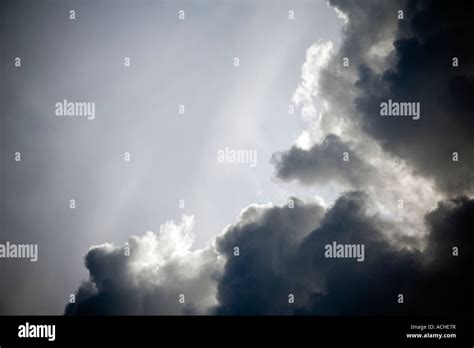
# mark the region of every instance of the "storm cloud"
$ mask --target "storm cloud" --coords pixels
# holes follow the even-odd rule
[[[276,233],[270,240],[265,239],[269,231],[278,230],[278,220],[267,220],[265,225],[252,223],[234,226],[217,243],[220,249],[228,258],[219,286],[217,314],[319,314],[323,315],[354,314],[360,315],[367,314],[448,313],[464,302],[464,312],[473,311],[473,303],[465,289],[472,289],[474,281],[467,271],[469,263],[473,261],[472,239],[473,235],[469,228],[469,222],[474,212],[474,201],[465,198],[441,203],[427,218],[431,231],[424,250],[409,248],[413,243],[409,239],[396,241],[391,240],[381,232],[386,223],[366,212],[366,196],[360,192],[350,192],[340,197],[314,230],[296,243],[288,243],[288,236]],[[324,257],[324,245],[334,242],[351,244],[356,243],[365,245],[365,261],[359,263],[352,259],[333,259]],[[252,244],[253,248],[243,250],[239,257],[232,257],[231,246]],[[453,248],[462,244],[462,256],[453,256]],[[288,304],[288,294],[295,295],[295,304]],[[404,295],[404,304],[397,303],[399,294]],[[448,224],[455,220],[455,231]],[[254,242],[263,239],[267,242]]]
[[[460,195],[472,195],[474,146],[472,139],[472,104],[468,96],[472,82],[472,46],[468,37],[473,37],[473,25],[470,19],[473,9],[469,2],[448,3],[440,1],[337,1],[329,1],[344,21],[343,40],[337,49],[326,43],[317,42],[307,52],[324,52],[324,64],[310,64],[314,59],[309,56],[306,63],[313,69],[302,69],[302,81],[313,81],[306,85],[306,99],[294,98],[305,120],[309,103],[316,109],[307,129],[292,148],[274,155],[276,177],[285,182],[292,180],[322,188],[332,188],[340,194],[343,190],[363,190],[391,219],[398,215],[396,202],[411,208],[404,210],[405,217],[397,222],[397,229],[403,233],[424,234],[428,232],[423,221],[424,215],[435,208],[438,201]],[[415,120],[411,117],[381,117],[381,104],[390,100],[395,102],[420,103],[420,118]],[[332,152],[328,148],[328,138],[334,138],[346,146],[332,146]],[[350,151],[354,153],[350,158],[351,165],[343,162],[343,154]]]
[[[285,206],[251,204],[242,211],[236,222],[230,225],[205,248],[191,251],[192,229],[186,219],[179,225],[171,224],[158,234],[150,232],[143,237],[134,237],[129,240],[131,256],[124,256],[124,249],[107,245],[94,247],[84,256],[90,276],[78,289],[75,303],[68,304],[65,314],[204,314],[237,315],[308,314],[315,315],[429,314],[470,313],[474,312],[472,266],[474,259],[474,237],[470,224],[474,216],[474,202],[472,198],[474,157],[472,110],[473,81],[472,68],[473,6],[468,2],[431,1],[329,1],[345,22],[344,39],[335,53],[331,44],[317,43],[310,52],[324,52],[325,58],[313,65],[308,63],[303,72],[303,81],[317,81],[298,90],[295,100],[310,124],[307,133],[311,144],[304,148],[297,145],[273,155],[276,175],[283,183],[294,180],[308,187],[335,183],[343,187],[335,201],[328,205],[292,198]],[[380,104],[390,99],[395,101],[420,102],[421,119],[380,116]],[[326,245],[334,243],[364,245],[365,255],[363,262],[350,258],[328,258],[325,254]],[[180,230],[179,243],[175,243],[168,230]],[[179,303],[180,294],[186,294],[186,303]],[[453,66],[453,57],[459,58],[459,66]],[[345,152],[349,154],[349,163],[342,160]],[[459,160],[453,161],[453,152],[458,152]],[[319,109],[308,107],[320,101]],[[348,58],[349,66],[343,66],[344,58]]]
[[[106,245],[92,248],[85,257],[91,280],[83,283],[78,290],[75,303],[67,305],[66,314],[219,314],[225,315],[316,314],[332,315],[345,314],[391,314],[424,313],[445,314],[458,307],[467,313],[474,309],[473,302],[466,289],[474,290],[474,283],[468,269],[474,260],[473,235],[468,225],[474,215],[474,201],[465,197],[440,203],[426,218],[430,231],[423,249],[413,248],[413,239],[393,240],[381,232],[387,223],[367,213],[366,196],[363,192],[347,192],[327,211],[316,203],[306,203],[295,200],[293,207],[251,206],[244,210],[236,223],[230,226],[206,249],[172,256],[163,250],[149,249],[156,237],[149,233],[144,237],[130,239],[131,256],[125,256],[122,248],[116,248]],[[335,242],[342,244],[361,244],[365,246],[365,258],[362,263],[349,258],[335,259],[325,257],[325,245]],[[185,294],[185,303],[179,303],[180,294]],[[398,303],[399,295],[403,295],[404,303]],[[167,255],[161,263],[156,257]],[[294,304],[288,301],[290,295],[294,296]],[[164,241],[162,233],[156,242]],[[458,255],[452,251],[458,247]]]
[[[474,163],[474,149],[472,138],[474,123],[472,118],[473,102],[469,96],[474,94],[473,56],[474,52],[470,39],[474,34],[474,25],[472,21],[473,5],[468,2],[420,1],[415,4],[411,3],[405,10],[407,17],[401,25],[394,43],[393,64],[381,74],[376,73],[366,64],[360,64],[357,86],[359,93],[356,102],[363,129],[380,143],[385,150],[405,159],[424,175],[435,178],[437,184],[444,190],[453,194],[472,192],[474,177],[472,170]],[[379,116],[379,104],[389,99],[410,102],[419,102],[421,106],[421,117],[418,121],[396,118],[383,118]],[[459,161],[453,161],[453,152],[458,152]]]
[[[451,3],[437,0],[429,1],[392,1],[388,3],[377,1],[330,1],[347,21],[344,33],[345,38],[339,50],[318,73],[318,95],[331,105],[322,112],[318,131],[322,137],[327,136],[337,128],[342,141],[355,140],[363,150],[364,144],[373,141],[387,154],[404,161],[418,174],[435,181],[438,188],[451,196],[472,192],[474,180],[472,169],[474,164],[474,145],[472,141],[474,122],[471,116],[474,105],[470,95],[474,94],[473,58],[474,52],[471,42],[474,35],[474,25],[472,21],[473,5],[466,1]],[[290,167],[293,175],[306,182],[310,180],[306,169],[309,163],[317,163],[320,154],[313,147],[308,152],[309,161],[299,161],[303,154],[299,151],[291,150],[277,165],[277,176],[284,180],[288,179],[288,171],[280,169]],[[381,104],[390,100],[403,103],[420,103],[420,118],[416,120],[404,117],[381,117]],[[316,182],[322,170],[322,164],[312,173]],[[369,148],[362,152],[371,153]]]

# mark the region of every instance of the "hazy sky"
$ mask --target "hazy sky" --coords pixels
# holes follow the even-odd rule
[[[273,152],[288,149],[307,126],[297,111],[292,115],[287,112],[292,96],[301,80],[301,69],[306,60],[306,50],[319,40],[329,40],[338,45],[342,21],[324,1],[217,1],[2,1],[2,28],[2,148],[2,211],[1,242],[39,243],[39,261],[34,263],[24,260],[1,260],[0,265],[3,280],[0,295],[0,312],[12,314],[61,314],[68,296],[76,290],[79,280],[87,278],[83,257],[90,246],[110,241],[121,246],[131,234],[141,235],[150,230],[155,231],[168,220],[180,221],[182,214],[194,215],[195,247],[203,247],[237,217],[242,209],[252,203],[285,203],[290,195],[305,197],[321,196],[330,201],[334,199],[334,190],[282,185],[274,180],[274,166],[269,162]],[[76,102],[96,102],[96,119],[55,117],[55,103],[65,100]],[[216,162],[217,150],[227,148],[257,150],[257,167],[246,164],[223,165]],[[124,152],[131,152],[131,163],[123,162]],[[21,151],[22,162],[14,162],[14,154]],[[21,57],[21,68],[13,66],[15,57]],[[185,10],[185,20],[178,20],[178,10]],[[69,199],[76,199],[76,209],[69,209]],[[131,67],[124,67],[124,57],[130,57]],[[179,104],[185,105],[185,114],[178,114]],[[69,19],[70,9],[75,10],[76,19]],[[295,20],[288,19],[289,10],[294,10]],[[234,67],[234,57],[239,57],[240,67]],[[185,209],[179,209],[179,200],[185,200]]]

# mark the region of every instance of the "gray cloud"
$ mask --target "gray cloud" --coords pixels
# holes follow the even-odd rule
[[[355,187],[359,187],[365,182],[373,178],[374,174],[374,168],[369,164],[362,160],[350,147],[348,143],[342,141],[337,135],[329,134],[321,144],[314,144],[310,149],[306,150],[293,146],[290,150],[273,155],[272,160],[275,164],[277,177],[287,181],[295,179],[306,185],[317,184],[323,184],[332,181]],[[343,157],[346,153],[348,157],[346,162]]]
[[[460,2],[455,6],[446,2],[435,0],[431,1],[393,1],[386,3],[375,1],[329,1],[348,19],[343,33],[344,39],[339,49],[318,73],[318,96],[332,106],[324,112],[318,126],[328,137],[342,121],[346,126],[339,135],[343,142],[351,140],[357,143],[359,153],[372,153],[368,142],[375,140],[386,153],[406,161],[416,173],[434,180],[439,188],[452,196],[472,192],[474,176],[471,170],[474,164],[474,146],[472,140],[474,122],[471,116],[474,105],[470,96],[474,91],[473,59],[474,53],[470,39],[474,34],[474,26],[472,22],[472,5],[468,2]],[[307,170],[312,164],[321,162],[320,146],[314,145],[306,152],[293,148],[283,157],[284,163],[277,164],[278,174],[282,179],[297,178],[306,183],[321,181],[321,166],[312,172]],[[420,103],[421,117],[418,121],[408,118],[380,116],[380,104],[388,100]],[[350,180],[358,176],[360,164],[353,166],[354,174],[343,170],[340,176],[360,188],[360,180]],[[453,56],[459,58],[459,67],[452,67]],[[452,162],[453,152],[459,152],[459,162]],[[350,66],[345,68],[342,63],[344,57],[349,58]],[[404,11],[404,20],[397,19],[399,9]]]
[[[315,204],[306,205],[296,199],[294,207],[275,207],[263,211],[257,220],[251,219],[244,213],[239,222],[229,228],[224,235],[218,238],[216,243],[218,252],[225,256],[227,260],[222,277],[219,282],[218,293],[219,307],[215,310],[219,314],[288,314],[292,312],[287,302],[288,294],[300,287],[294,275],[298,270],[293,267],[292,262],[297,257],[298,247],[303,239],[319,224],[324,211],[322,207]],[[236,245],[240,250],[240,256],[235,256],[233,252]]]
[[[355,99],[356,111],[352,115],[361,126],[363,131],[378,142],[384,150],[405,160],[419,173],[428,178],[433,178],[442,190],[453,195],[472,192],[474,177],[472,170],[474,163],[474,148],[472,140],[474,125],[471,115],[474,105],[468,96],[474,93],[473,59],[474,53],[469,37],[474,36],[474,26],[472,22],[472,5],[468,2],[459,2],[454,5],[446,2],[434,0],[435,1],[410,1],[405,5],[402,1],[399,6],[383,8],[380,18],[396,18],[396,10],[400,9],[404,10],[405,19],[399,21],[397,29],[393,35],[391,52],[387,52],[383,69],[378,72],[371,58],[363,57],[356,63],[357,79],[355,83],[356,95]],[[356,23],[349,26],[348,30],[351,36],[350,43],[344,46],[344,54],[350,57],[360,55],[360,49],[370,53],[380,42],[364,36],[373,20],[362,23],[354,11],[352,3],[343,5],[338,2],[336,6],[347,12],[351,22],[352,18]],[[396,101],[419,102],[421,109],[421,118],[417,121],[395,117],[380,117],[380,103],[389,99]],[[459,152],[459,162],[452,162],[452,152]],[[453,56],[459,58],[459,67],[452,67]],[[326,93],[335,93],[333,88]],[[369,12],[372,6],[368,6]]]
[[[420,265],[419,253],[411,253],[389,243],[380,231],[377,220],[365,214],[365,195],[360,192],[352,192],[342,196],[326,214],[318,226],[310,233],[296,243],[288,243],[292,230],[285,233],[272,233],[271,243],[266,237],[269,231],[280,230],[278,219],[265,219],[259,224],[242,224],[230,229],[218,244],[220,250],[227,254],[228,260],[219,287],[219,306],[216,313],[223,314],[361,314],[382,311],[386,313],[398,311],[395,295],[403,288],[403,283],[409,284]],[[360,264],[353,259],[330,259],[324,257],[324,245],[333,243],[365,244],[366,260]],[[248,250],[244,248],[240,257],[233,257],[229,251],[230,245],[249,245],[253,246]],[[295,294],[295,304],[288,304],[288,294]],[[273,211],[272,216],[278,213],[284,215],[282,211]]]
[[[305,150],[295,147],[274,157],[278,177],[284,180],[296,179],[305,184],[325,183],[335,180],[365,190],[371,185],[398,186],[402,198],[406,194],[405,189],[414,190],[411,172],[435,180],[436,185],[449,196],[472,191],[472,119],[466,116],[474,109],[468,94],[472,86],[472,46],[468,38],[472,36],[472,7],[466,1],[458,7],[439,1],[362,2],[331,1],[348,19],[342,45],[329,63],[319,71],[318,96],[330,104],[318,124],[323,131],[324,140]],[[473,280],[466,274],[473,256],[470,247],[464,247],[464,257],[452,256],[452,246],[470,244],[469,217],[472,212],[472,201],[466,198],[444,201],[425,217],[426,236],[424,248],[417,247],[421,235],[411,237],[407,234],[397,241],[386,233],[395,223],[381,216],[368,214],[362,207],[368,203],[369,198],[360,193],[341,196],[316,229],[301,242],[294,254],[299,256],[287,261],[294,271],[276,289],[281,297],[289,288],[298,293],[301,302],[288,312],[316,314],[435,313],[448,313],[465,301],[465,312],[473,312],[472,302],[464,294],[465,289],[471,289]],[[365,263],[336,263],[321,256],[324,244],[334,239],[350,241],[357,240],[365,244],[368,255]],[[422,113],[420,120],[382,118],[379,114],[379,103],[388,99],[421,102]],[[384,156],[392,155],[408,164],[408,169],[399,177],[388,175],[385,168],[377,168],[378,173],[365,174],[370,167],[365,158],[377,157],[377,151],[370,148],[373,140],[382,148]],[[245,283],[235,288],[226,285],[234,276],[225,271],[223,286],[219,287],[219,299],[232,299],[245,298]],[[344,168],[331,161],[348,146],[349,141],[356,146],[355,166]],[[255,306],[228,307],[224,300],[220,313],[255,313]],[[465,63],[462,68],[452,68],[451,63],[454,56],[462,56]],[[395,297],[402,292],[408,301],[402,306],[396,304]],[[457,164],[451,161],[452,151],[458,151],[463,158]],[[384,195],[372,197],[386,204],[387,193],[377,190]],[[351,66],[347,69],[342,66],[342,57],[349,57]],[[261,277],[272,278],[271,274],[253,274],[252,281]],[[404,10],[405,20],[397,21],[398,10]],[[239,277],[242,267],[235,266],[235,276],[244,279],[246,274]],[[338,138],[331,134],[331,129],[337,129],[342,122]],[[300,281],[298,274],[313,281]],[[417,209],[420,219],[426,213]],[[263,313],[271,312],[270,308],[264,308]],[[227,264],[226,271],[233,269]]]
[[[262,219],[263,224],[248,223],[231,228],[219,242],[220,250],[229,257],[219,287],[219,305],[216,312],[222,314],[360,314],[450,313],[455,306],[465,302],[464,312],[473,311],[473,303],[465,289],[472,289],[474,282],[466,271],[474,256],[471,246],[473,235],[469,227],[469,215],[474,212],[474,201],[465,198],[441,203],[427,218],[431,231],[425,251],[407,248],[405,244],[391,241],[381,230],[385,224],[375,217],[367,215],[365,205],[367,197],[362,192],[352,192],[342,196],[326,214],[316,229],[296,243],[288,243],[289,237],[281,233],[272,234],[271,243],[266,237],[270,231],[279,229],[278,219]],[[334,241],[341,243],[360,243],[365,245],[366,258],[364,262],[359,263],[352,259],[330,259],[324,257],[324,246]],[[253,245],[238,257],[233,257],[230,250],[231,245]],[[462,245],[462,257],[452,256],[452,245]],[[396,303],[398,294],[403,294],[406,299],[404,305]],[[291,305],[287,302],[289,292],[295,295],[295,304]],[[271,213],[284,215],[282,209]],[[454,232],[450,226],[453,221],[456,228]],[[267,241],[254,243],[254,239]],[[409,239],[403,242],[413,244]]]
[[[163,267],[161,275],[133,270],[134,260],[124,257],[123,250],[104,246],[92,249],[86,256],[86,264],[91,274],[90,279],[79,287],[75,304],[68,304],[66,314],[192,314],[199,313],[230,314],[373,314],[431,313],[446,314],[463,302],[463,311],[468,312],[474,309],[473,302],[466,289],[473,289],[474,283],[467,270],[474,258],[473,237],[469,223],[474,211],[474,200],[463,198],[443,202],[426,217],[430,231],[425,249],[407,248],[414,243],[408,238],[402,242],[392,240],[382,232],[386,223],[367,213],[367,196],[360,192],[350,192],[341,196],[327,212],[315,203],[308,204],[295,200],[294,207],[248,207],[236,223],[228,227],[212,246],[196,255],[188,254],[180,262],[170,261]],[[361,244],[365,245],[365,260],[360,263],[353,259],[333,259],[324,257],[324,246],[334,241],[338,243]],[[190,263],[199,263],[199,271],[185,282],[178,276],[179,272],[189,272]],[[205,306],[201,303],[216,286],[216,302],[211,306]],[[185,287],[188,304],[183,306],[177,302],[180,287]],[[460,246],[460,256],[452,256],[452,246]],[[397,304],[397,294],[404,294],[405,304]],[[295,295],[295,304],[288,304],[288,294]],[[218,258],[226,260],[218,271],[216,267]],[[239,256],[234,256],[235,247],[239,247]],[[157,255],[148,254],[153,260]]]

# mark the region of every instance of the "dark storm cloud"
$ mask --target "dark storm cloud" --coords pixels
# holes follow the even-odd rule
[[[471,42],[474,35],[474,3],[467,1],[450,2],[441,0],[423,1],[340,1],[334,0],[329,2],[348,18],[340,48],[333,56],[330,62],[319,74],[320,99],[327,100],[340,115],[336,115],[354,128],[358,128],[381,145],[385,152],[405,160],[417,173],[434,180],[442,191],[452,196],[472,192],[474,181],[474,144],[472,140],[474,129],[474,98],[474,47]],[[397,102],[420,102],[420,119],[414,120],[409,117],[381,117],[380,104],[389,100]],[[287,163],[299,163],[302,157],[316,156],[314,161],[319,161],[319,151],[304,152],[291,150],[285,158]],[[294,177],[298,176],[304,182],[311,181],[311,175],[306,171],[291,168]],[[343,67],[341,63],[344,56],[350,59],[350,67]],[[459,67],[453,67],[453,58],[459,59]],[[458,153],[459,161],[453,162],[453,152]],[[398,20],[398,10],[404,11],[402,20]],[[321,122],[328,122],[336,116],[332,114]],[[319,171],[314,171],[314,181],[318,181]],[[341,138],[345,141],[351,134],[342,134]],[[284,179],[287,170],[280,173]],[[279,166],[285,168],[285,163]]]
[[[336,227],[344,224],[350,232],[342,233],[350,236],[348,240],[359,240],[366,243],[366,261],[360,264],[352,263],[344,264],[328,260],[312,263],[315,270],[325,269],[325,279],[326,287],[323,295],[315,294],[311,305],[304,309],[303,313],[338,314],[445,314],[457,312],[473,313],[474,303],[468,294],[472,292],[474,281],[468,270],[474,259],[473,244],[473,235],[470,225],[474,212],[474,200],[458,199],[440,203],[437,209],[430,213],[427,218],[429,232],[425,247],[423,251],[400,248],[392,244],[380,232],[374,219],[355,214],[348,220],[346,209],[335,212]],[[337,231],[334,227],[328,226],[325,237],[323,231],[318,234],[311,234],[305,247],[308,253]],[[452,247],[458,245],[464,255],[454,256]],[[397,294],[403,294],[405,303],[401,305],[396,302]],[[360,205],[357,201],[347,201],[351,204]],[[358,211],[353,205],[349,210]]]
[[[426,253],[430,263],[425,273],[419,277],[417,292],[417,301],[428,304],[437,302],[436,307],[427,305],[424,310],[426,314],[441,312],[473,315],[474,309],[474,299],[468,295],[474,293],[474,278],[472,274],[472,266],[474,262],[474,234],[472,228],[472,222],[474,218],[474,200],[464,197],[460,197],[452,200],[440,202],[436,210],[427,215],[426,219],[431,231],[428,237],[428,248]],[[452,257],[454,247],[458,248],[460,256]]]
[[[171,280],[157,285],[154,273],[140,273],[135,271],[121,249],[102,247],[93,248],[86,256],[86,264],[90,272],[90,279],[79,287],[75,303],[66,306],[66,314],[193,314],[197,313],[232,314],[381,314],[426,313],[447,314],[455,309],[469,313],[474,310],[474,301],[468,296],[474,289],[474,281],[469,270],[474,260],[474,236],[470,228],[470,222],[474,216],[474,200],[463,198],[442,202],[426,218],[429,230],[424,251],[406,246],[411,242],[408,237],[404,244],[392,241],[383,230],[387,225],[375,216],[366,214],[367,196],[361,192],[350,192],[341,196],[327,212],[317,204],[305,204],[295,199],[295,207],[248,207],[236,224],[230,226],[216,241],[215,251],[211,246],[201,256],[218,254],[226,260],[222,269],[217,272],[212,267],[213,258],[203,264],[200,274],[182,287],[187,289],[189,305],[179,305],[176,299],[179,268],[185,273],[189,264],[176,264],[164,270],[164,275]],[[339,244],[362,244],[365,249],[364,261],[360,262],[353,258],[339,259],[325,257],[325,245],[335,242]],[[194,286],[201,282],[208,283],[215,282],[217,303],[204,312],[195,306],[213,286]],[[288,304],[288,294],[295,295],[295,304]],[[404,304],[397,304],[398,294],[404,294]],[[455,245],[459,248],[459,256],[452,256]],[[212,277],[201,276],[212,273]]]
[[[343,314],[449,313],[455,304],[466,303],[465,312],[472,311],[473,307],[466,288],[472,289],[473,281],[466,267],[473,259],[472,241],[473,235],[469,228],[469,222],[474,212],[474,201],[465,199],[447,202],[431,213],[428,218],[431,229],[426,251],[410,250],[389,241],[381,231],[382,223],[364,212],[366,196],[360,192],[352,192],[341,197],[322,219],[320,226],[304,238],[293,238],[294,231],[281,232],[278,215],[285,215],[284,210],[270,211],[257,223],[239,224],[231,228],[217,243],[218,249],[228,257],[218,289],[219,304],[216,314]],[[353,259],[333,259],[324,257],[324,246],[334,241],[341,243],[359,243],[365,245],[365,261],[360,263]],[[471,246],[462,248],[465,256],[452,256],[451,244],[466,245],[469,242]],[[231,248],[236,245],[242,246],[240,257],[233,256]],[[397,294],[404,294],[405,304],[397,304]],[[295,304],[289,304],[287,298],[290,293],[295,295]],[[455,221],[456,231],[452,232],[449,227],[451,221]]]
[[[394,51],[388,60],[389,66],[380,74],[371,67],[371,62],[362,60],[358,66],[357,96],[355,100],[358,112],[355,113],[364,131],[378,141],[386,151],[404,159],[424,176],[434,178],[438,186],[447,193],[456,194],[472,192],[474,181],[474,145],[472,139],[474,128],[473,110],[474,78],[473,72],[474,52],[472,41],[474,34],[474,24],[472,20],[474,13],[473,2],[463,1],[450,2],[434,0],[432,1],[412,1],[401,7],[405,12],[405,19],[401,20],[393,43]],[[380,103],[390,100],[404,102],[420,102],[421,116],[419,120],[408,118],[380,116]],[[352,46],[371,48],[363,36],[367,29],[363,25],[351,26]],[[384,16],[397,16],[392,7],[384,11]],[[459,152],[459,162],[452,162],[453,152]],[[453,57],[459,58],[459,67],[453,67]],[[353,13],[349,11],[349,17],[353,19]],[[345,54],[350,56],[351,50]]]
[[[139,258],[144,249],[137,245],[147,248],[148,241],[139,238],[131,239],[132,256],[128,257],[124,256],[124,249],[105,245],[92,248],[85,256],[85,264],[89,271],[90,276],[88,281],[82,283],[76,293],[75,303],[66,305],[65,313],[69,315],[87,315],[94,314],[107,315],[130,314],[202,314],[205,305],[201,302],[212,294],[212,289],[216,287],[220,272],[216,252],[212,246],[202,250],[193,256],[186,254],[180,262],[171,259],[164,265],[151,262],[157,255],[151,254],[145,261],[153,264],[144,271],[136,271],[134,260]],[[273,267],[285,269],[288,257],[283,257],[278,265],[280,254],[285,255],[285,250],[291,253],[295,251],[295,245],[317,225],[324,214],[324,208],[314,204],[305,204],[294,198],[294,207],[274,207],[270,208],[251,206],[245,210],[240,221],[234,227],[233,232],[224,236],[220,246],[227,252],[233,252],[233,248],[237,246],[247,255],[253,250],[267,252],[266,257],[272,257]],[[245,239],[238,245],[233,245],[232,240],[239,232],[234,231],[241,223],[245,224],[244,235]],[[197,274],[184,281],[182,274],[189,273],[189,268],[199,268]],[[269,278],[260,280],[253,296],[258,296],[259,287],[263,284],[272,285]],[[177,301],[179,293],[185,293],[187,299],[185,306]],[[255,230],[255,238],[247,239],[250,224]],[[162,269],[161,277],[153,272],[154,267]],[[286,277],[284,271],[281,272],[282,282]],[[161,245],[166,249],[168,245]],[[134,256],[134,249],[138,255]],[[248,266],[253,268],[256,264]],[[163,244],[167,241],[162,239]]]
[[[75,304],[69,304],[66,308],[66,314],[86,315],[91,314],[103,315],[140,314],[141,303],[137,301],[138,289],[133,286],[133,280],[130,275],[128,259],[124,254],[124,250],[119,248],[111,250],[107,248],[93,248],[85,255],[85,264],[89,271],[90,275],[90,281],[81,284],[76,294]]]
[[[373,177],[374,169],[371,165],[363,161],[350,147],[348,143],[344,142],[336,135],[330,133],[321,144],[314,144],[310,149],[306,150],[293,146],[290,150],[278,153],[272,156],[272,160],[275,164],[276,170],[276,174],[280,179],[288,181],[293,179],[298,180],[302,183],[309,185],[317,183],[322,184],[332,181],[336,181],[343,184],[359,187],[365,182]],[[346,154],[348,156],[346,160],[343,159]]]
[[[474,211],[473,201],[467,198],[444,201],[426,217],[427,236],[424,248],[417,248],[417,238],[405,237],[403,243],[391,241],[386,232],[390,226],[379,217],[367,214],[364,206],[369,203],[364,193],[356,192],[342,195],[311,233],[297,243],[287,243],[288,236],[280,233],[264,238],[275,227],[269,220],[266,225],[242,224],[230,229],[216,245],[228,258],[219,287],[217,313],[222,314],[342,314],[451,313],[456,310],[472,313],[474,306],[468,294],[472,292],[473,282],[470,269],[474,256],[472,248],[473,234],[469,227]],[[419,173],[434,179],[443,191],[454,195],[472,191],[474,157],[472,140],[473,122],[469,115],[474,110],[472,102],[472,39],[473,35],[472,6],[469,2],[453,3],[438,1],[330,1],[349,18],[340,50],[320,75],[320,97],[330,102],[344,120],[376,140],[384,150],[405,160]],[[274,157],[278,177],[285,180],[296,179],[307,184],[329,181],[334,178],[354,184],[363,183],[363,160],[348,171],[330,161],[346,147],[343,138],[332,138],[305,151],[295,147]],[[380,103],[389,100],[421,103],[421,119],[401,118],[381,118]],[[352,259],[330,259],[324,257],[324,246],[332,242],[365,244],[365,261],[359,263]],[[346,78],[341,62],[343,57],[349,57],[356,79]],[[229,247],[248,244],[260,246],[243,252],[234,258]],[[459,152],[460,161],[456,163],[451,160],[453,151]],[[458,57],[461,64],[456,69],[452,65],[452,57]],[[405,304],[397,304],[397,294],[404,294]],[[295,304],[289,305],[287,295],[295,294]],[[397,21],[398,10],[404,10],[405,19]],[[453,256],[453,246],[459,246],[459,256]],[[263,238],[267,243],[250,243]]]
[[[324,210],[317,205],[305,205],[296,199],[294,207],[276,207],[268,209],[256,220],[243,216],[241,220],[230,228],[222,237],[218,238],[216,243],[218,252],[226,256],[228,260],[218,287],[218,300],[220,304],[217,310],[217,314],[287,314],[291,312],[287,299],[288,294],[299,287],[294,276],[297,271],[291,263],[297,256],[298,247],[304,237],[319,224]],[[235,256],[234,251],[235,246],[239,248],[239,256]]]

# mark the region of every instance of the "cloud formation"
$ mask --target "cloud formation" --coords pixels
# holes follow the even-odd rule
[[[474,301],[470,296],[474,289],[471,267],[474,260],[474,237],[470,224],[474,215],[473,184],[474,147],[470,137],[474,127],[470,114],[474,109],[470,96],[473,91],[472,63],[473,9],[469,2],[461,2],[455,6],[444,1],[342,1],[329,1],[346,21],[342,42],[336,53],[332,44],[318,43],[308,53],[302,81],[292,101],[302,107],[302,115],[310,124],[308,132],[311,143],[305,150],[296,146],[273,155],[277,177],[283,181],[295,180],[304,185],[339,185],[339,198],[328,207],[294,198],[285,206],[251,205],[206,248],[192,251],[192,221],[186,217],[181,224],[166,223],[157,235],[151,232],[129,240],[131,256],[124,256],[124,250],[107,244],[91,248],[85,258],[91,278],[79,287],[75,303],[66,306],[66,314],[329,314],[446,314],[454,312],[474,313]],[[421,116],[419,120],[380,117],[380,103],[389,100],[421,102]],[[333,242],[365,245],[365,257],[362,263],[350,258],[335,259],[324,257],[325,246]],[[452,162],[452,152],[459,152],[459,162]],[[452,66],[452,57],[459,57],[459,67]],[[312,52],[320,52],[324,57],[316,61]],[[180,293],[186,296],[185,304],[179,302]],[[344,162],[344,152],[349,154],[350,162]],[[349,58],[349,66],[343,66],[344,58]],[[404,19],[397,18],[402,10]]]
[[[406,247],[413,244],[410,238],[394,241],[381,232],[387,223],[367,213],[366,195],[360,192],[350,192],[340,197],[312,232],[299,239],[288,228],[286,233],[271,233],[280,229],[279,219],[274,215],[286,215],[283,208],[264,214],[273,218],[263,217],[259,223],[241,221],[229,230],[217,243],[218,249],[226,255],[228,259],[219,286],[217,314],[322,314],[326,315],[349,314],[362,314],[449,313],[456,304],[465,303],[465,312],[473,310],[472,301],[464,290],[473,286],[473,279],[466,272],[469,262],[473,262],[472,243],[473,234],[469,230],[469,220],[474,212],[474,201],[464,198],[443,203],[427,217],[431,231],[424,251]],[[324,246],[333,242],[342,243],[357,243],[365,245],[365,261],[359,263],[352,259],[332,259],[324,257]],[[242,249],[240,257],[233,257],[231,247],[235,245],[252,246]],[[461,247],[463,256],[453,256],[453,246],[466,245],[470,247]],[[295,295],[295,304],[288,304],[288,294]],[[398,294],[404,295],[404,304],[398,303]],[[455,221],[456,230],[452,231],[449,223]]]
[[[275,164],[277,175],[279,178],[287,181],[294,179],[298,180],[302,183],[308,185],[318,183],[322,184],[334,181],[354,187],[359,187],[365,182],[373,178],[375,169],[368,163],[362,160],[350,147],[348,143],[341,141],[340,137],[329,133],[321,144],[315,144],[307,150],[294,146],[289,150],[285,152],[274,154],[272,160]]]
[[[131,256],[125,256],[123,249],[104,245],[92,248],[86,256],[86,265],[90,272],[90,280],[82,284],[77,292],[76,303],[67,305],[66,314],[214,314],[229,315],[256,314],[260,315],[281,314],[322,314],[327,315],[350,314],[390,314],[425,313],[446,314],[459,306],[467,313],[474,309],[474,303],[467,290],[474,290],[474,282],[468,270],[474,260],[473,237],[469,224],[474,213],[474,201],[465,197],[440,203],[426,218],[430,231],[424,249],[414,248],[413,238],[393,239],[382,232],[387,223],[376,216],[370,214],[367,208],[367,195],[361,192],[347,192],[327,211],[316,203],[304,203],[295,199],[293,207],[251,206],[244,210],[236,223],[229,226],[209,248],[191,252],[186,249],[176,255],[166,244],[164,249],[158,246],[182,227],[170,224],[157,235],[149,232],[143,237],[130,238]],[[325,257],[325,245],[335,242],[342,244],[361,244],[365,246],[365,260],[359,263],[354,259],[333,259]],[[174,241],[180,244],[187,238],[182,234]],[[400,293],[404,296],[404,304],[398,303]],[[179,303],[181,293],[185,295],[185,303]],[[294,303],[289,303],[289,295],[294,295]],[[455,246],[459,249],[457,256],[453,251]]]
[[[405,8],[406,18],[400,22],[397,37],[393,43],[394,49],[390,58],[394,62],[384,71],[378,74],[367,64],[360,64],[357,86],[359,94],[356,100],[359,120],[363,125],[364,131],[378,141],[386,151],[405,159],[424,176],[433,177],[440,188],[449,193],[456,194],[472,192],[474,177],[472,170],[474,163],[474,146],[472,140],[474,122],[471,116],[474,105],[470,96],[474,93],[473,57],[474,49],[468,38],[474,35],[474,25],[472,21],[472,5],[468,2],[449,3],[442,1],[418,1],[415,6]],[[417,121],[394,118],[383,118],[378,116],[380,103],[389,99],[400,101],[419,102],[421,106],[421,118]],[[453,152],[459,153],[459,162],[452,162]],[[454,58],[459,60],[459,65],[455,66]]]
[[[320,141],[331,132],[347,140],[352,140],[358,143],[369,143],[373,141],[387,153],[408,163],[416,173],[434,180],[438,188],[451,196],[472,193],[474,176],[471,170],[474,164],[474,145],[471,137],[474,127],[471,115],[474,105],[470,96],[474,91],[473,59],[474,53],[470,38],[474,36],[474,25],[471,19],[473,10],[471,2],[461,1],[454,4],[443,1],[392,1],[386,4],[375,1],[330,1],[347,20],[343,41],[339,50],[326,65],[313,73],[318,82],[313,95],[317,95],[327,103],[317,123],[315,138]],[[421,118],[415,121],[410,118],[380,117],[380,104],[389,100],[400,102],[420,102]],[[453,161],[454,153],[458,155],[458,161]],[[291,163],[292,157],[288,155],[285,159]],[[348,59],[348,66],[343,65],[344,59]],[[401,20],[399,11],[403,11]],[[364,153],[372,153],[364,149]]]
[[[126,246],[120,247],[107,244],[92,247],[85,256],[85,264],[90,274],[90,279],[82,283],[76,294],[75,303],[69,303],[65,310],[66,314],[75,315],[98,314],[109,315],[132,314],[189,314],[204,313],[215,304],[215,278],[218,274],[221,262],[212,248],[202,250],[190,251],[193,240],[192,228],[194,223],[193,217],[185,216],[180,224],[170,222],[162,225],[158,233],[148,232],[142,237],[132,236]]]

